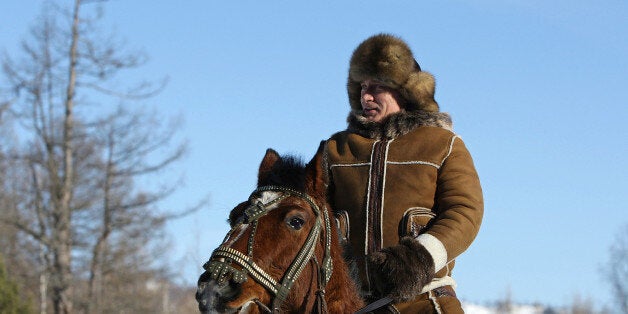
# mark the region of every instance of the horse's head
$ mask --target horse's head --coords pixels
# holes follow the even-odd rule
[[[247,200],[234,208],[229,215],[231,229],[220,246],[213,252],[211,258],[204,266],[206,270],[201,276],[198,283],[197,298],[201,312],[230,313],[252,313],[279,310],[293,312],[310,312],[316,303],[324,305],[325,288],[330,279],[336,284],[348,285],[350,293],[335,291],[327,294],[344,302],[360,305],[351,280],[347,278],[346,266],[340,256],[336,233],[330,230],[330,217],[326,204],[324,180],[319,154],[306,165],[291,157],[281,157],[274,150],[268,149],[261,163],[258,175],[258,187]],[[348,297],[355,301],[342,300]],[[335,273],[332,279],[332,266]]]

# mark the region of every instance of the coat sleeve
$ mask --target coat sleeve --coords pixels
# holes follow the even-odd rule
[[[435,268],[437,272],[467,249],[475,238],[479,230],[483,215],[483,197],[480,182],[470,154],[460,137],[454,136],[451,140],[450,145],[438,173],[434,210],[437,216],[427,231],[417,238],[431,253],[435,263]]]

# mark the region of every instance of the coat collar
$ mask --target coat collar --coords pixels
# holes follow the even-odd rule
[[[424,126],[433,127],[440,127],[453,132],[453,126],[451,118],[449,114],[442,112],[412,111],[408,112],[403,111],[389,116],[379,123],[369,121],[361,115],[361,110],[352,110],[347,118],[348,126],[347,130],[365,137],[378,140],[385,139],[394,139],[410,132],[418,127]]]

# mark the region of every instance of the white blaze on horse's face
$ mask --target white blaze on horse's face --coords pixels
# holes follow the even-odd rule
[[[261,193],[261,195],[254,201],[259,201],[263,204],[267,204],[275,200],[280,197],[282,193],[274,191],[265,191]],[[267,210],[271,210],[277,208],[279,204],[273,204],[273,205],[267,208]]]
[[[223,242],[223,246],[230,247],[234,243],[240,239],[240,238],[248,228],[251,224],[242,224],[238,226],[237,230],[233,230],[230,237]],[[268,204],[272,202],[278,198],[281,197],[282,193],[273,191],[263,191],[259,197],[253,200],[253,203],[257,202],[261,202],[263,204]],[[268,211],[277,208],[280,202],[274,202],[276,203],[264,208]]]

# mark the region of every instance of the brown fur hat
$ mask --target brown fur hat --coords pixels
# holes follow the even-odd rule
[[[415,59],[408,45],[400,38],[387,34],[379,34],[371,37],[362,42],[355,50],[351,58],[347,86],[350,104],[352,109],[361,110],[360,99],[361,83],[369,78],[379,81],[392,88],[398,90],[407,102],[404,110],[409,111],[421,110],[431,112],[439,112],[438,103],[434,100],[435,86],[435,79],[430,73],[422,71]]]

